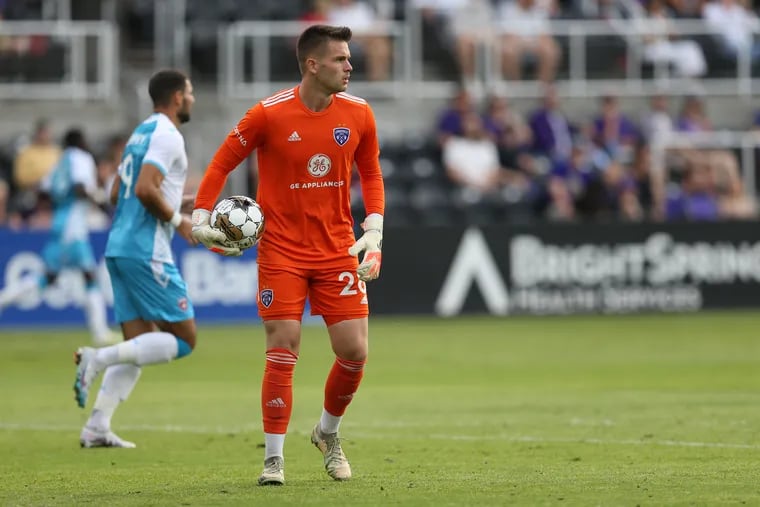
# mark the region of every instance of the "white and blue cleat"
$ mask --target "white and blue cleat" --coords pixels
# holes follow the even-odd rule
[[[90,347],[80,347],[74,355],[74,360],[77,367],[75,382],[73,388],[75,392],[75,400],[80,408],[85,408],[87,401],[90,385],[94,379],[92,371],[88,372],[88,368],[95,354],[95,349]]]

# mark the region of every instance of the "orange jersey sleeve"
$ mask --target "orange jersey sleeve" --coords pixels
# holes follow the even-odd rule
[[[266,119],[261,102],[250,109],[232,130],[218,149],[208,166],[200,184],[195,201],[195,209],[201,209],[212,210],[218,199],[221,192],[225,185],[228,174],[238,166],[262,141],[266,125]]]
[[[263,264],[286,265],[310,268],[350,267],[357,260],[346,252],[354,241],[350,196],[350,184],[354,163],[359,170],[368,210],[382,213],[384,198],[375,120],[369,105],[363,99],[343,93],[335,94],[331,103],[324,111],[312,112],[302,103],[296,87],[263,100],[254,110],[253,118],[263,117],[263,125],[254,120],[256,137],[240,129],[242,137],[257,148],[259,179],[257,200],[264,212],[267,227],[259,246],[259,262]],[[225,145],[240,141],[228,138]],[[262,115],[255,113],[259,107]]]
[[[379,148],[375,117],[369,105],[367,107],[365,133],[362,137],[356,152],[356,163],[360,177],[362,192],[366,214],[375,213],[384,214],[384,187],[379,159]]]

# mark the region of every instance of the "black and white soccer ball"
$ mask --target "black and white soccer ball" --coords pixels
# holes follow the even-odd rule
[[[226,245],[246,249],[257,244],[264,232],[265,224],[263,212],[259,204],[247,196],[238,195],[225,198],[218,202],[211,213],[210,226],[223,232],[227,239]]]

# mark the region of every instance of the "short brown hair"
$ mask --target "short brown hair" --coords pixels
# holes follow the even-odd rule
[[[309,56],[322,47],[327,41],[332,40],[347,42],[351,41],[352,33],[351,28],[343,26],[313,25],[303,31],[298,40],[296,54],[300,70],[303,72],[306,60]]]
[[[153,102],[154,107],[165,106],[169,104],[174,93],[185,90],[186,84],[188,78],[183,72],[173,69],[164,69],[154,74],[149,81],[149,94]]]

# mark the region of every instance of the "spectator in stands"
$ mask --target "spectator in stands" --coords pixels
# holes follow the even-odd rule
[[[529,121],[532,133],[533,141],[532,147],[536,154],[552,160],[565,160],[571,155],[573,129],[566,115],[562,112],[558,95],[553,85],[546,85],[543,100],[543,107],[532,114]]]
[[[497,144],[502,165],[506,167],[514,167],[518,165],[516,160],[519,154],[530,149],[532,138],[532,132],[521,114],[511,107],[507,99],[501,96],[492,95],[487,98],[483,117],[485,126]]]
[[[448,176],[461,189],[460,198],[467,203],[474,203],[479,202],[484,198],[497,198],[506,186],[523,190],[527,188],[528,182],[526,178],[517,171],[505,169],[500,165],[497,146],[485,128],[482,118],[478,113],[473,111],[465,114],[462,119],[463,136],[452,136],[444,145],[442,154],[444,166]]]
[[[709,27],[719,32],[717,39],[724,56],[735,61],[741,51],[749,51],[752,62],[760,60],[760,43],[753,38],[753,31],[760,26],[757,16],[739,0],[712,0],[704,5],[703,12],[703,18]]]
[[[712,174],[709,164],[703,162],[695,158],[689,165],[680,188],[673,189],[667,197],[666,208],[666,219],[672,221],[717,221],[720,217],[718,198],[714,189]]]
[[[680,38],[675,33],[667,10],[663,0],[647,0],[646,18],[636,20],[652,31],[643,35],[644,51],[643,56],[645,61],[658,65],[672,66],[677,76],[693,78],[701,76],[705,74],[707,67],[703,51],[695,41]]]
[[[603,149],[612,157],[619,160],[632,160],[633,149],[639,137],[639,133],[635,124],[620,111],[618,98],[613,95],[607,95],[601,98],[601,112],[594,120],[593,140],[599,147]]]
[[[738,219],[743,220],[758,218],[758,206],[757,199],[746,190],[739,173],[739,169],[736,164],[714,163],[712,166],[716,190],[718,198],[718,205],[721,218],[726,219]]]
[[[669,138],[675,128],[673,120],[669,111],[669,99],[667,95],[663,94],[655,94],[650,98],[649,105],[649,110],[643,114],[640,123],[640,132],[641,136],[645,142],[650,143],[656,140],[661,141]]]
[[[493,18],[493,10],[490,0],[444,0],[439,2],[426,0],[416,0],[416,4],[433,4],[438,11],[448,18],[448,25],[450,26],[457,60],[460,71],[462,81],[469,90],[479,91],[481,87],[476,74],[477,48],[482,47],[490,51],[492,47],[492,34],[489,28]]]
[[[560,51],[559,46],[549,31],[549,17],[556,4],[552,0],[550,4],[536,0],[500,0],[497,19],[502,36],[501,41],[502,71],[507,79],[517,80],[521,79],[522,64],[526,61],[535,61],[537,65],[537,78],[546,83],[553,82],[560,59]]]
[[[39,119],[36,124],[31,142],[19,150],[15,158],[13,173],[14,181],[19,190],[35,189],[38,184],[50,171],[56,163],[61,153],[60,148],[52,142],[51,129],[46,119]]]
[[[390,36],[381,31],[386,27],[383,20],[379,18],[373,8],[365,2],[360,0],[334,0],[327,13],[327,19],[329,24],[340,26],[349,26],[353,32],[352,47],[359,50],[365,55],[366,63],[366,78],[371,81],[384,81],[390,78],[391,49],[392,45]]]
[[[708,132],[713,130],[712,124],[707,114],[703,100],[697,96],[691,95],[684,98],[676,125],[676,129],[681,132]]]
[[[460,88],[451,100],[451,104],[440,115],[438,119],[437,130],[437,135],[440,146],[443,146],[450,137],[455,136],[462,136],[464,132],[462,125],[464,115],[468,114],[475,111],[475,107],[472,100],[472,97],[466,88]]]

